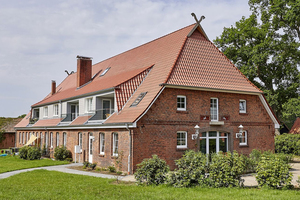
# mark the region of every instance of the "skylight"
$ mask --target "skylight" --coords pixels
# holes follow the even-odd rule
[[[110,68],[111,67],[106,68],[100,75],[100,77],[105,75],[108,71]]]
[[[131,105],[130,107],[137,106],[147,93],[148,92],[142,92],[144,93],[140,93],[139,95]]]

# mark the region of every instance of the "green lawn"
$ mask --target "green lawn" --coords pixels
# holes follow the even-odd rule
[[[0,173],[18,170],[21,169],[31,168],[47,166],[60,165],[67,164],[70,162],[64,161],[54,161],[50,159],[32,160],[25,160],[21,159],[17,156],[13,157],[14,156],[6,156],[4,157],[0,157]]]
[[[63,173],[54,171],[40,170],[37,170],[23,173],[4,179],[0,179],[0,199],[119,199],[176,199],[220,199],[224,200],[228,199],[232,200],[237,199],[251,199],[255,200],[262,199],[300,199],[300,190],[273,190],[250,188],[241,189],[237,188],[223,188],[219,189],[209,188],[176,188],[164,186],[155,187],[149,186],[137,186],[133,184],[116,184],[114,180],[78,175]]]

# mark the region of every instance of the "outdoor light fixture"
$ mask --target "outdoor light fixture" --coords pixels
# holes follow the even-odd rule
[[[237,128],[239,128],[239,132],[237,133],[236,134],[236,138],[240,138],[241,137],[243,132],[244,132],[243,128],[245,128],[241,125]]]
[[[197,139],[199,135],[199,130],[200,128],[197,124],[194,128],[195,130],[195,134],[192,134],[192,140],[193,140]]]

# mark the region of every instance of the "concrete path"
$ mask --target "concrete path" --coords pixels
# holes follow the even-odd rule
[[[96,177],[107,178],[116,179],[117,177],[118,176],[105,174],[90,172],[71,169],[68,167],[78,166],[82,166],[82,163],[71,163],[73,164],[43,167],[33,168],[14,171],[0,174],[0,179],[8,178],[9,177],[19,173],[31,171],[39,169],[43,169],[51,171],[56,171],[73,174],[84,175]],[[290,170],[293,174],[293,178],[292,183],[294,186],[298,186],[298,184],[296,181],[300,175],[300,163],[291,163],[291,165],[292,169]],[[244,175],[242,178],[245,180],[244,185],[249,187],[258,185],[256,180],[253,174],[247,174],[249,175]],[[134,175],[128,175],[126,176],[119,176],[119,180],[135,182],[136,181],[134,177]]]

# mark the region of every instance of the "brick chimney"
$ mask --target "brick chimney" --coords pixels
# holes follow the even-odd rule
[[[77,55],[77,87],[79,87],[85,84],[91,80],[92,74],[92,62],[91,57],[86,57]]]
[[[54,80],[52,80],[51,89],[51,95],[55,94],[56,92],[56,81]]]

